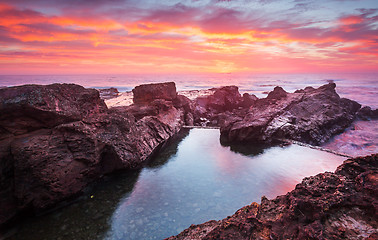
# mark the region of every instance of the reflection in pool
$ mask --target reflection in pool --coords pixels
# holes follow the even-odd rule
[[[294,188],[296,184],[300,182],[303,177],[326,171],[333,171],[345,158],[328,153],[295,145],[285,146],[276,146],[264,149],[257,149],[251,146],[251,151],[244,147],[229,147],[221,146],[219,139],[219,130],[213,129],[194,129],[183,133],[182,139],[170,145],[165,149],[147,166],[139,172],[117,174],[102,181],[89,195],[86,199],[56,212],[28,221],[12,239],[162,239],[178,233],[191,225],[201,223],[213,219],[221,219],[232,214],[238,209],[254,201],[259,202],[263,194],[269,198],[284,194]]]

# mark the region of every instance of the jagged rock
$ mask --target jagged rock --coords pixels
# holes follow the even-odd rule
[[[166,82],[168,83],[146,84],[137,86],[132,90],[133,94],[133,100],[135,104],[147,104],[151,102],[152,100],[157,99],[162,99],[171,101],[175,99],[177,96],[176,87],[174,82]]]
[[[253,94],[251,95],[247,93],[245,93],[243,94],[243,98],[242,107],[244,108],[248,108],[257,100],[259,99],[254,95]]]
[[[202,98],[197,98],[197,103],[201,106],[207,109],[213,110],[219,112],[229,111],[236,108],[240,106],[243,100],[238,90],[238,87],[234,86],[224,86],[226,87],[217,88],[214,93],[215,94]]]
[[[168,238],[169,240],[210,239],[244,240],[255,239],[367,239],[376,239],[378,235],[378,203],[377,189],[378,185],[378,154],[346,160],[334,173],[328,172],[305,178],[294,190],[284,195],[271,200],[262,197],[261,204],[253,203],[240,209],[233,215],[219,221],[211,221],[198,225],[193,225],[178,235]]]
[[[183,109],[185,115],[184,118],[184,124],[188,126],[193,126],[194,124],[194,118],[193,114],[195,110],[195,106],[194,102],[189,99],[189,98],[182,95],[177,95],[177,97],[175,100],[174,98],[173,105],[176,107],[174,108]]]
[[[378,119],[378,109],[371,109],[371,107],[367,106],[365,106],[358,111],[357,115],[360,119],[365,120]]]
[[[288,93],[281,87],[277,86],[278,87],[275,87],[273,91],[268,94],[267,99],[274,99],[278,100],[284,98],[286,98]]]
[[[40,211],[50,208],[63,201],[71,199],[80,194],[87,185],[103,175],[119,169],[132,169],[141,167],[148,159],[165,141],[178,132],[183,124],[185,111],[181,108],[175,108],[172,102],[157,98],[144,108],[153,108],[154,112],[145,113],[143,108],[138,110],[125,107],[119,107],[108,110],[96,90],[86,89],[76,85],[55,84],[47,86],[27,86],[1,90],[0,97],[2,101],[0,107],[1,118],[0,128],[7,130],[8,134],[0,138],[0,163],[1,180],[0,187],[1,204],[0,213],[0,225],[15,216],[17,212],[25,210]],[[6,119],[3,115],[16,117],[12,126],[10,119]],[[21,127],[17,125],[22,121]],[[16,110],[15,114],[12,109]]]
[[[236,86],[225,86],[227,87],[214,88],[214,94],[203,97],[198,97],[195,101],[195,106],[193,111],[194,121],[194,125],[202,125],[219,126],[220,117],[224,115],[227,112],[230,117],[233,115],[240,115],[240,113],[235,113],[241,109],[246,110],[253,103],[255,99],[255,95],[244,94],[242,98]]]
[[[73,84],[54,84],[50,85],[29,85],[0,89],[0,134],[0,139],[14,135],[24,134],[31,131],[42,128],[50,128],[63,123],[90,118],[107,110],[105,103],[99,97],[99,93],[94,89],[86,89],[81,86]]]
[[[98,90],[100,94],[100,98],[106,100],[106,99],[110,99],[118,97],[119,93],[118,89],[111,87],[113,88],[103,89],[98,89]]]
[[[355,118],[356,112],[359,110],[360,106],[357,102],[339,97],[335,90],[336,85],[333,82],[317,89],[309,88],[293,93],[286,93],[282,88],[277,88],[264,99],[259,99],[255,101],[241,121],[221,125],[221,136],[224,141],[244,141],[267,142],[282,138],[291,139],[315,145],[321,144],[327,141],[334,135],[341,132],[351,124]]]

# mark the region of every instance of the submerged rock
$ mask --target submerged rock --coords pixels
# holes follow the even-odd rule
[[[240,141],[269,142],[282,138],[295,140],[315,145],[319,145],[327,141],[336,134],[341,132],[351,124],[354,120],[357,112],[361,106],[357,102],[339,97],[335,90],[336,85],[332,82],[317,89],[309,88],[293,93],[286,93],[282,88],[277,87],[269,94],[267,98],[256,100],[239,122],[227,122],[221,125],[221,136],[223,140],[227,142]]]
[[[346,160],[334,173],[328,172],[305,178],[294,190],[284,195],[271,200],[262,197],[261,204],[253,203],[240,209],[233,215],[219,221],[210,221],[203,224],[191,226],[178,235],[167,238],[171,240],[196,239],[224,239],[228,240],[270,239],[378,239],[378,219],[377,214],[378,198],[377,194],[378,182],[378,154]]]

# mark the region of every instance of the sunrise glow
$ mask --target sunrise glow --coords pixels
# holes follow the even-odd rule
[[[244,72],[373,72],[378,71],[378,12],[375,0],[355,1],[268,1],[213,1],[143,1],[123,0],[107,1],[103,0],[91,1],[41,1],[6,1],[0,2],[0,74],[82,74],[101,73],[172,73],[209,72],[213,73]]]

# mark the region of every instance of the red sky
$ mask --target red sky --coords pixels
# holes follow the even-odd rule
[[[64,1],[50,0],[2,0],[0,4],[0,74],[55,74],[138,73],[253,72],[282,73],[323,72],[378,72],[378,12],[376,0],[329,0],[325,1],[305,0],[234,0],[210,0],[206,1],[190,0],[183,1],[113,0],[68,0]]]

